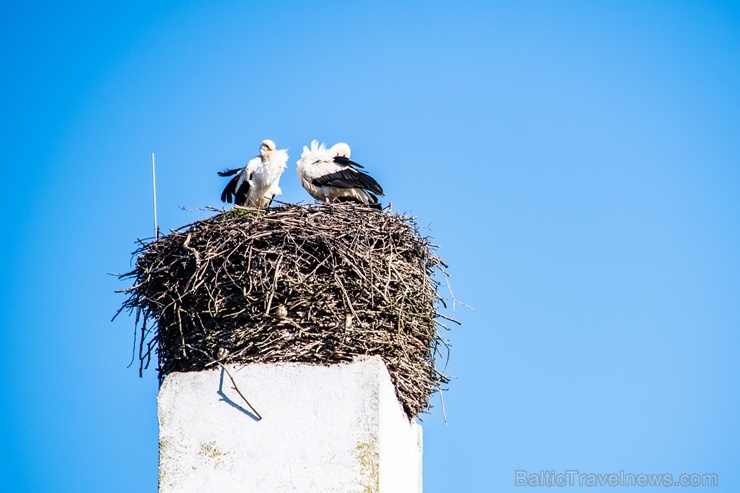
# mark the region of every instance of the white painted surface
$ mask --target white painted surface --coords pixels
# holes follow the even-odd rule
[[[421,426],[409,422],[395,396],[394,388],[382,360],[376,356],[341,365],[272,364],[230,365],[229,369],[239,388],[264,419],[256,420],[234,389],[228,376],[220,370],[171,374],[166,377],[158,396],[160,436],[160,493],[283,492],[421,493]]]

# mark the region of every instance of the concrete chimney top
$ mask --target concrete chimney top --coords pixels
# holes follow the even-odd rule
[[[408,419],[397,399],[388,372],[379,356],[358,359],[353,363],[325,366],[292,363],[278,364],[229,365],[229,369],[238,385],[261,415],[261,420],[246,408],[223,369],[170,374],[165,378],[158,397],[160,436],[160,493],[280,492],[331,493],[421,493],[422,441],[421,427]]]

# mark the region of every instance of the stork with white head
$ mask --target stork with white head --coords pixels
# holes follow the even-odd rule
[[[350,159],[351,149],[345,142],[337,143],[328,150],[323,143],[319,145],[317,140],[313,140],[310,148],[304,146],[297,170],[302,185],[313,198],[327,203],[349,201],[381,208],[376,195],[383,195],[383,190],[376,180],[366,173],[357,169],[364,167]]]
[[[275,144],[272,140],[266,139],[260,144],[260,155],[250,160],[245,167],[218,172],[218,176],[229,176],[236,175],[228,182],[221,195],[221,201],[229,203],[233,201],[235,205],[250,207],[263,208],[269,207],[274,197],[280,194],[279,180],[287,165],[288,157],[287,149],[277,149]]]

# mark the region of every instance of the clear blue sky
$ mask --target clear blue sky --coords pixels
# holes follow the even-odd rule
[[[157,483],[156,373],[151,369],[141,380],[130,367],[133,319],[110,320],[124,298],[112,291],[127,286],[108,274],[128,271],[135,239],[151,236],[150,152],[157,153],[160,222],[166,230],[208,215],[179,209],[216,205],[224,182],[215,171],[244,164],[266,137],[291,150],[290,166],[282,180],[283,200],[311,202],[296,180],[295,161],[311,139],[350,142],[354,155],[384,187],[395,211],[416,214],[447,260],[456,297],[476,309],[458,308],[449,373],[456,377],[445,397],[449,426],[444,425],[437,396],[433,412],[425,417],[424,492],[526,491],[514,486],[515,470],[569,470],[598,473],[718,473],[720,486],[702,491],[740,492],[740,397],[738,352],[740,323],[740,3],[715,1],[325,2],[81,2],[5,2],[0,9],[0,76],[3,226],[1,302],[0,490],[15,492],[156,492]]]

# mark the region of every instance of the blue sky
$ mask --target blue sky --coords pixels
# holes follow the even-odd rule
[[[739,491],[740,395],[738,353],[740,310],[740,3],[719,1],[405,2],[129,2],[116,5],[71,1],[64,4],[37,2],[0,6],[0,144],[4,160],[1,310],[0,478],[5,492],[156,492],[157,483],[156,374],[130,368],[133,319],[110,320],[124,298],[112,291],[126,286],[108,274],[128,271],[135,240],[151,236],[150,152],[157,153],[160,224],[167,230],[209,215],[198,207],[216,205],[224,182],[215,171],[244,164],[266,137],[291,150],[290,166],[282,180],[285,202],[310,202],[293,169],[302,147],[312,140],[349,142],[355,158],[382,184],[395,211],[411,213],[441,247],[439,253],[449,264],[454,296],[476,309],[458,308],[449,373],[456,377],[445,396],[448,425],[444,424],[436,396],[432,413],[425,416],[424,492],[523,491],[514,485],[515,470],[597,473],[718,473],[720,493]]]

